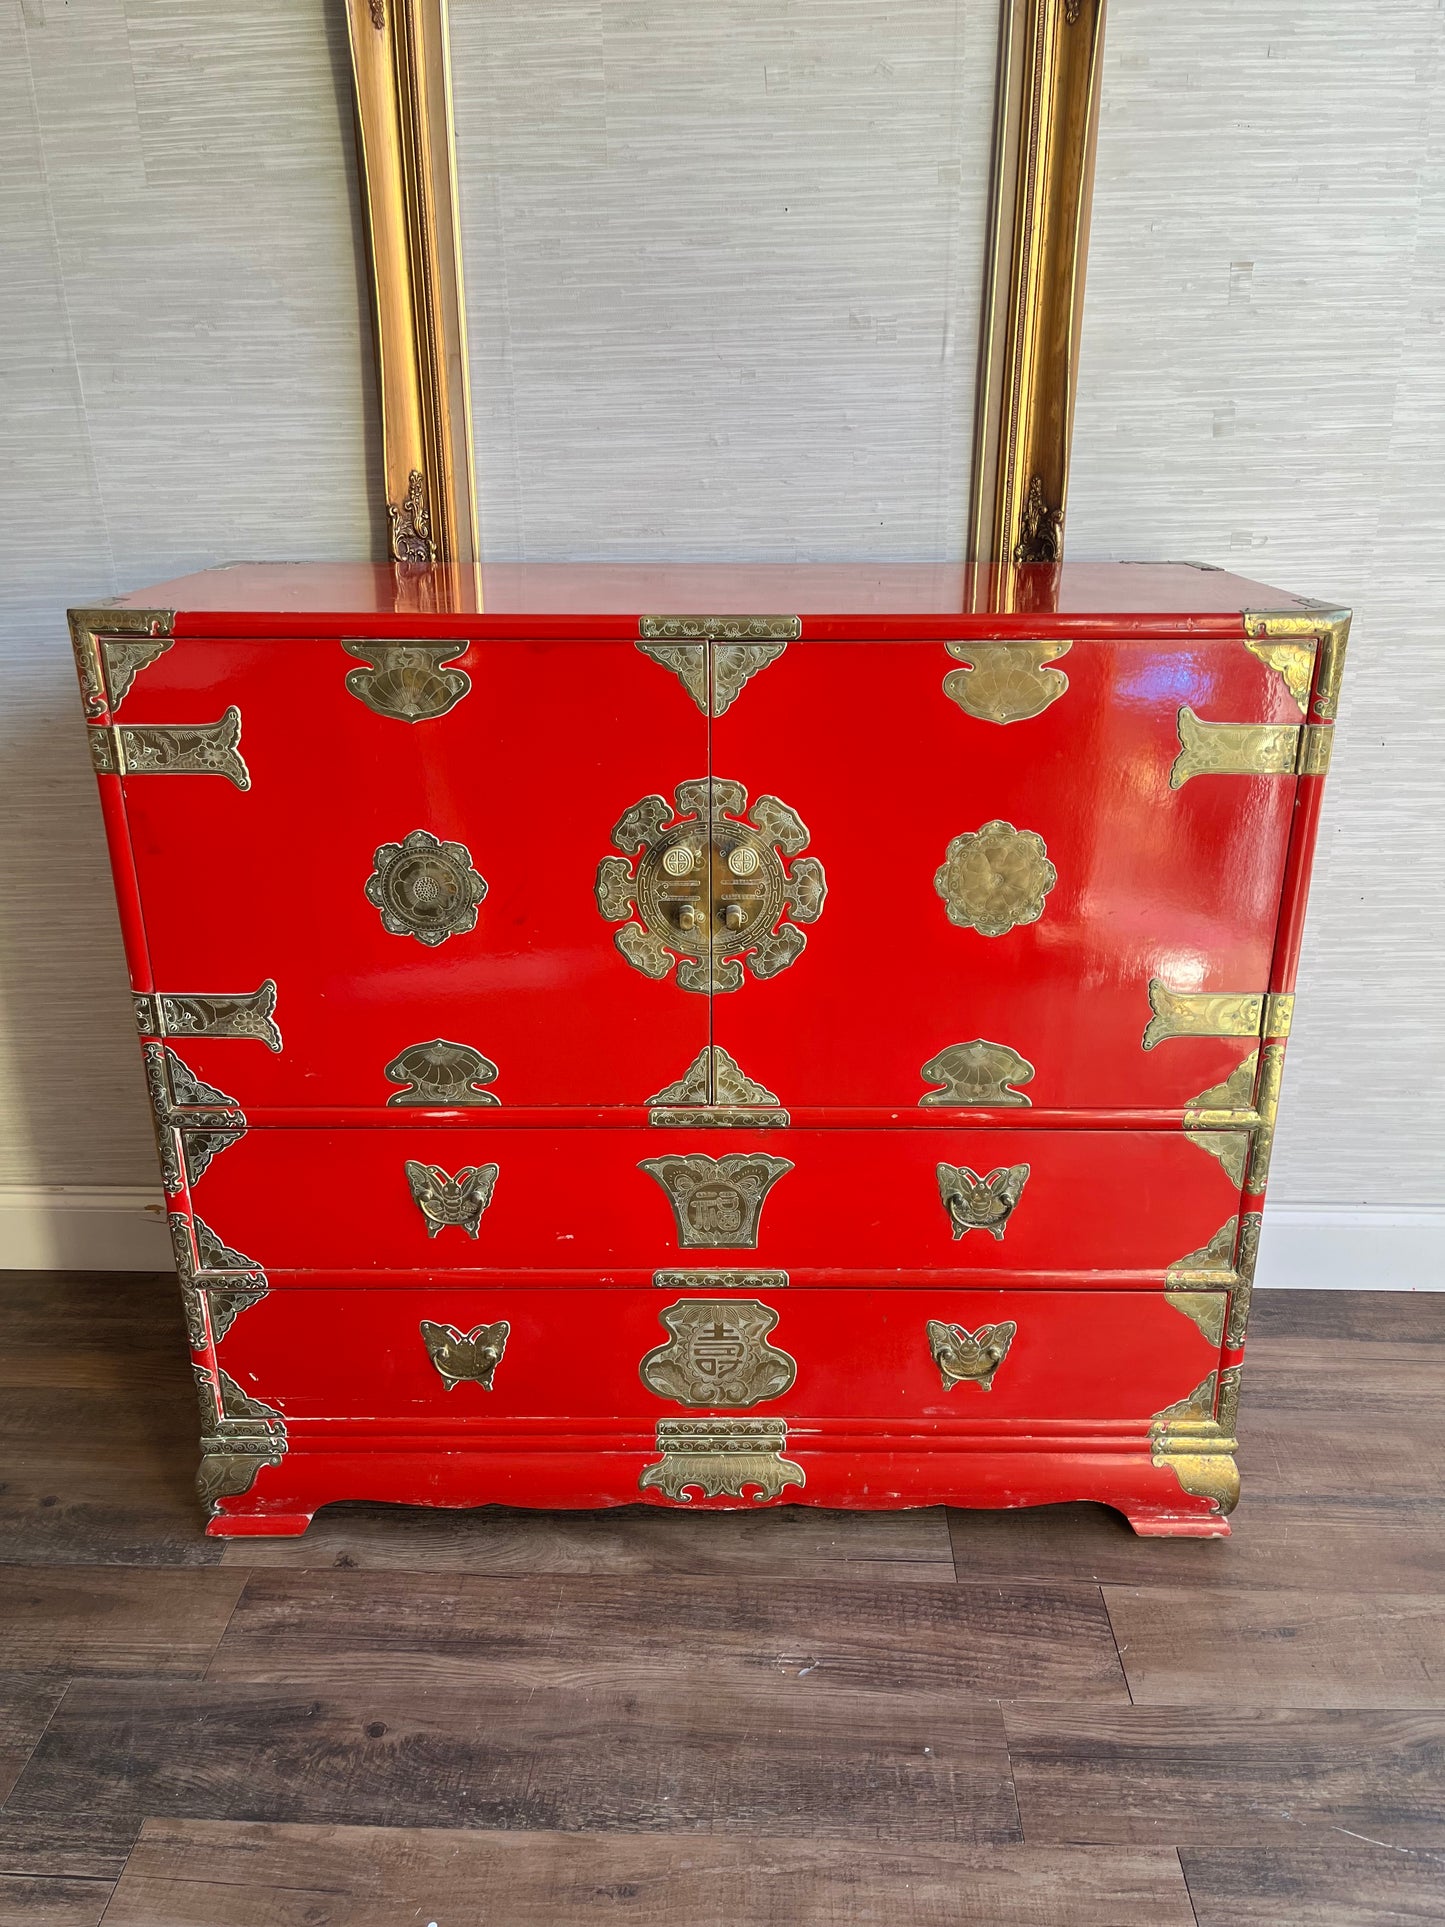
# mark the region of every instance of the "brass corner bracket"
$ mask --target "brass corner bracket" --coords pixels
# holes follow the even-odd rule
[[[1332,721],[1336,715],[1352,616],[1350,609],[1322,605],[1289,612],[1244,612],[1243,621],[1247,645],[1271,667],[1280,670],[1302,710],[1319,720]],[[1299,665],[1286,654],[1268,653],[1293,649],[1309,654],[1309,674],[1302,677]],[[1313,682],[1313,701],[1308,700]]]
[[[105,606],[69,610],[68,622],[87,721],[100,722],[119,709],[137,674],[172,647],[175,611]]]
[[[1240,1494],[1240,1476],[1233,1455],[1238,1445],[1233,1433],[1237,1410],[1239,1367],[1210,1372],[1188,1396],[1155,1414],[1149,1427],[1152,1464],[1172,1470],[1182,1490],[1191,1495],[1210,1499],[1216,1512],[1225,1516],[1235,1508]]]

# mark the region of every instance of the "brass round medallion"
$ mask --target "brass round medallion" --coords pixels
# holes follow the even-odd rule
[[[760,859],[757,851],[748,845],[740,845],[729,853],[727,860],[729,868],[735,876],[746,877],[755,874],[759,867]]]
[[[676,878],[690,874],[696,866],[696,858],[691,848],[685,843],[674,843],[663,853],[662,866],[669,876]]]
[[[365,885],[367,898],[379,909],[384,926],[390,934],[413,936],[425,945],[435,946],[453,935],[473,930],[477,921],[477,909],[487,893],[487,883],[473,868],[468,850],[461,843],[441,841],[428,831],[412,831],[401,843],[381,845],[374,853],[375,869]]]

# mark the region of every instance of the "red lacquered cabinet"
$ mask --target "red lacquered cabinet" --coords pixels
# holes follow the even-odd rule
[[[1234,1432],[1245,1331],[1314,837],[1349,623],[1345,612],[1192,566],[1070,565],[1011,574],[1005,610],[990,576],[956,569],[526,567],[422,571],[331,565],[217,569],[71,616],[117,891],[202,1415],[200,1490],[213,1534],[296,1533],[328,1501],[692,1506],[1112,1503],[1143,1533],[1222,1534],[1238,1494]]]

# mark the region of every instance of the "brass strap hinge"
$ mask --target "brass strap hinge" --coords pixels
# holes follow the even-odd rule
[[[1177,727],[1180,752],[1170,771],[1170,787],[1177,790],[1193,778],[1202,775],[1262,775],[1321,776],[1328,770],[1333,725],[1221,722],[1201,720],[1187,704],[1178,711]]]
[[[1269,1039],[1289,1036],[1295,999],[1293,993],[1240,993],[1179,991],[1154,978],[1147,988],[1152,1015],[1142,1037],[1142,1048],[1148,1051],[1169,1038],[1202,1037]]]
[[[87,730],[92,763],[97,773],[126,777],[147,774],[189,774],[222,776],[244,792],[252,786],[249,771],[240,754],[241,717],[239,709],[231,705],[216,723],[200,725],[93,725]]]

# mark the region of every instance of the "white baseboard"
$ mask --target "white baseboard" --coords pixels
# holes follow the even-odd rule
[[[1379,1290],[1445,1290],[1445,1207],[1381,1208],[1279,1203],[1266,1210],[1257,1275],[1258,1287]],[[146,1187],[0,1186],[0,1269],[169,1271],[172,1259],[161,1193]]]
[[[166,1222],[164,1200],[158,1187],[0,1186],[0,1269],[152,1271],[170,1270],[174,1263]]]

